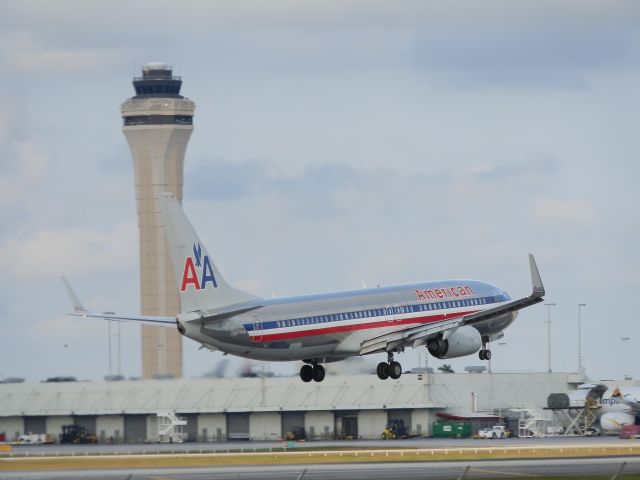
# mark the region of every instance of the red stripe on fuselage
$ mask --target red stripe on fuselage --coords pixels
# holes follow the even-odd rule
[[[414,324],[431,323],[456,318],[470,314],[475,313],[480,310],[461,312],[409,318],[398,320],[390,320],[378,321],[371,323],[360,323],[347,325],[309,329],[271,334],[264,334],[262,330],[254,331],[252,338],[254,342],[263,342],[277,340],[283,340],[304,337],[356,331],[360,330],[389,327]]]

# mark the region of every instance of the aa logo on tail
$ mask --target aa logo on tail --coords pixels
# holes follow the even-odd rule
[[[200,243],[194,243],[193,248],[193,256],[188,256],[185,261],[180,292],[185,292],[188,285],[192,285],[196,291],[206,288],[207,283],[211,283],[214,289],[218,287],[210,260],[208,255],[202,255],[202,249]]]

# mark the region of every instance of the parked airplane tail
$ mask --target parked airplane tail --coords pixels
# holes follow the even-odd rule
[[[160,196],[161,209],[164,220],[166,234],[181,300],[182,309],[183,313],[201,310],[212,310],[258,299],[258,297],[230,286],[223,278],[181,207],[174,194],[165,193]]]

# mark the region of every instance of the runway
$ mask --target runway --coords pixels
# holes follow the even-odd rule
[[[401,464],[368,464],[276,466],[200,468],[148,469],[131,471],[115,470],[109,471],[91,470],[56,472],[0,472],[0,479],[24,480],[65,479],[89,478],[93,480],[201,480],[209,479],[218,480],[329,480],[349,478],[351,480],[387,480],[391,477],[405,480],[442,479],[457,479],[469,468],[465,478],[525,478],[544,475],[563,475],[579,477],[587,475],[604,475],[611,476],[618,472],[622,463],[627,462],[623,473],[640,474],[640,458],[636,457],[608,458],[523,460],[447,462]]]

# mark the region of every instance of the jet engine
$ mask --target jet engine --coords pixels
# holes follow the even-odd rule
[[[619,431],[623,425],[635,425],[635,418],[634,416],[624,412],[612,412],[603,414],[600,418],[600,425],[604,431]]]
[[[482,348],[482,341],[480,333],[473,326],[462,326],[445,339],[444,334],[440,334],[436,337],[431,339],[427,342],[427,347],[430,354],[435,357],[441,359],[446,359],[460,357],[473,354]]]

